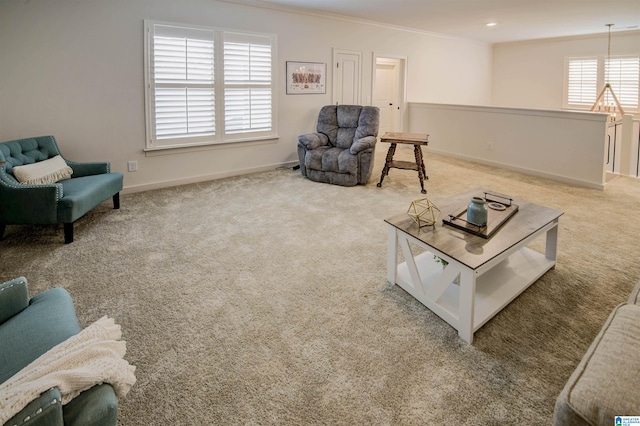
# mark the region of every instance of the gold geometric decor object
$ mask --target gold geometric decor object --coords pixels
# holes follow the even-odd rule
[[[437,221],[441,213],[440,209],[427,198],[414,200],[409,207],[407,214],[412,218],[419,228],[426,226],[433,226]]]

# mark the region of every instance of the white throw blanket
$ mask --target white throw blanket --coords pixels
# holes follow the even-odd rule
[[[105,316],[70,338],[54,347],[0,385],[0,426],[12,417],[43,392],[55,387],[59,388],[62,398],[62,404],[66,404],[83,391],[103,382],[111,384],[119,397],[124,397],[136,380],[134,373],[136,368],[123,359],[126,351],[126,341],[119,341],[121,334],[120,326]]]

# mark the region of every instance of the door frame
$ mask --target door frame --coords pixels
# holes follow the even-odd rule
[[[385,54],[373,52],[372,57],[371,95],[372,100],[375,94],[376,82],[376,76],[377,60],[386,58],[390,59],[399,60],[400,68],[398,75],[398,106],[397,119],[396,121],[400,127],[398,131],[402,132],[408,128],[408,119],[406,116],[406,99],[407,81],[408,59],[406,56],[391,54]]]

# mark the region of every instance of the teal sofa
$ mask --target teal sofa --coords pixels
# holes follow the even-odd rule
[[[0,284],[0,383],[3,383],[40,356],[59,343],[80,332],[72,300],[68,292],[60,287],[45,291],[29,299],[27,280],[23,276]],[[63,425],[85,426],[90,425],[115,425],[117,421],[117,399],[113,388],[108,384],[101,384],[85,391],[64,406],[60,404],[61,395],[57,388],[53,388],[43,393],[7,422],[4,426],[20,425],[24,426]]]
[[[32,184],[19,182],[14,173],[14,168],[52,159],[57,156],[62,157],[54,136],[43,136],[4,142],[0,144],[0,238],[3,237],[6,225],[11,224],[64,224],[65,243],[73,242],[73,226],[74,222],[99,204],[112,197],[115,210],[120,207],[119,193],[123,187],[123,174],[118,172],[110,172],[110,162],[74,162],[63,158],[65,163],[72,169],[71,177],[56,182]]]

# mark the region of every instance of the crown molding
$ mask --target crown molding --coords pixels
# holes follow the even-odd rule
[[[608,38],[608,32],[602,32],[600,33],[595,33],[579,35],[544,38],[514,41],[495,43],[492,45],[496,46],[515,45],[530,44],[544,42],[551,42],[594,39]],[[619,36],[636,36],[640,37],[640,30],[635,29],[631,30],[624,30],[612,31],[612,37]]]
[[[477,44],[491,45],[491,43],[467,38],[459,37],[407,27],[395,25],[338,14],[321,11],[314,9],[298,8],[270,3],[259,0],[214,0],[223,3],[228,3],[271,10],[336,20],[388,29],[446,39],[453,40],[479,43]]]

